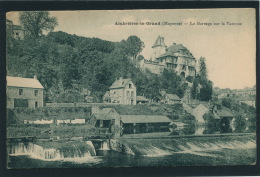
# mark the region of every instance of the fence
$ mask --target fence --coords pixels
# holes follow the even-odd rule
[[[120,104],[110,103],[46,103],[46,107],[90,107],[95,106],[110,105],[118,105]]]

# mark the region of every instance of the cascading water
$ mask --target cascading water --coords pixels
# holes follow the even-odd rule
[[[30,142],[16,142],[8,145],[8,154],[12,156],[24,155],[28,155],[32,158],[48,161],[53,161],[57,160],[62,161],[68,161],[73,160],[71,161],[80,160],[78,161],[87,160],[93,158],[96,154],[95,150],[93,146],[92,142],[89,142],[78,144],[72,142],[63,144],[60,145],[60,147],[54,148],[46,148],[40,145]]]
[[[194,138],[169,139],[156,140],[156,139],[139,139],[126,140],[122,143],[134,152],[130,154],[147,156],[154,157],[159,156],[172,155],[177,153],[181,153],[192,154],[202,156],[215,156],[210,152],[216,151],[220,151],[224,149],[230,150],[237,149],[256,149],[256,140],[252,137],[248,138],[244,137],[219,137],[215,138],[205,137],[198,137]]]

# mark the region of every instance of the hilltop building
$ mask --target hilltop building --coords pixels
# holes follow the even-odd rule
[[[137,101],[136,96],[136,88],[130,78],[126,79],[124,79],[121,77],[119,77],[111,86],[109,91],[104,94],[103,100],[104,102],[121,104],[130,105],[136,105]]]
[[[24,40],[25,35],[25,31],[22,27],[18,25],[14,25],[12,21],[7,19],[6,22],[6,35],[7,39],[14,38],[12,39],[20,40]]]
[[[14,77],[8,76],[6,77],[7,81],[7,108],[23,107],[34,108],[39,107],[43,107],[43,91],[44,87],[42,85],[38,80],[36,76],[33,77],[35,78],[30,78]]]
[[[164,38],[159,36],[158,37],[152,47],[153,51],[151,58],[149,59],[151,60],[141,60],[139,64],[141,68],[145,69],[149,69],[151,72],[159,74],[162,73],[163,69],[169,69],[173,70],[177,73],[176,74],[180,75],[185,78],[189,76],[196,76],[196,60],[188,49],[181,44],[179,44],[173,43],[171,46],[167,47],[164,42]]]

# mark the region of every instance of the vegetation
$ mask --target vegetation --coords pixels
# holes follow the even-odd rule
[[[199,61],[199,72],[195,78],[194,78],[193,82],[192,93],[192,97],[201,101],[208,101],[212,99],[212,95],[213,91],[212,87],[213,83],[209,80],[208,79],[207,69],[206,64],[206,59],[202,57],[201,57]]]
[[[26,11],[22,11],[24,12],[20,12],[19,20],[24,29],[28,34],[30,37],[37,38],[43,35],[44,31],[51,31],[55,28],[54,27],[58,25],[57,19],[54,17],[49,17],[49,12],[45,11],[34,11],[30,12]]]
[[[165,70],[162,75],[154,74],[147,70],[142,72],[137,66],[138,61],[143,59],[143,56],[139,55],[144,48],[144,44],[140,38],[136,36],[131,36],[120,42],[112,42],[103,40],[96,38],[90,38],[71,35],[64,32],[48,32],[53,30],[57,24],[56,18],[49,17],[49,12],[20,12],[20,21],[22,25],[28,33],[24,40],[18,40],[10,39],[7,45],[7,75],[32,78],[36,74],[39,80],[45,88],[44,101],[47,102],[69,103],[86,101],[86,97],[92,96],[94,102],[102,102],[102,97],[116,79],[119,77],[131,78],[137,87],[137,91],[138,95],[143,95],[149,99],[156,100],[160,97],[159,90],[164,89],[169,93],[177,94],[181,98],[184,94],[186,86],[183,82],[182,78],[171,71]],[[34,20],[29,20],[30,17]]]

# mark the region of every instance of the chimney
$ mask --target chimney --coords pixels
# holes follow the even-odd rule
[[[37,75],[35,74],[33,78],[33,79],[37,80]]]

